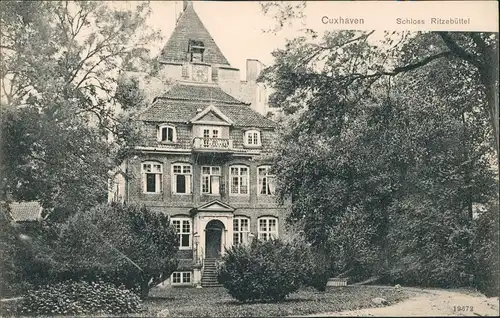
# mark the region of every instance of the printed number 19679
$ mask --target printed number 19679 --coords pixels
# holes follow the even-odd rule
[[[453,306],[454,311],[471,311],[472,313],[473,309],[473,306]]]

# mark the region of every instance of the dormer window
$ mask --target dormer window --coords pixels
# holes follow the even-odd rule
[[[158,129],[158,141],[167,143],[170,142],[176,142],[176,128],[170,125],[160,125]]]
[[[244,139],[244,145],[248,147],[260,147],[261,145],[261,138],[260,131],[254,130],[249,130],[245,132]]]
[[[189,40],[188,49],[188,60],[191,62],[203,62],[204,60],[204,53],[205,47],[203,42],[201,41],[193,40]]]

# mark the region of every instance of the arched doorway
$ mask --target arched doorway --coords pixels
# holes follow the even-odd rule
[[[206,258],[219,258],[221,253],[222,245],[223,232],[225,228],[223,223],[218,220],[212,220],[207,223],[205,230],[205,246]]]

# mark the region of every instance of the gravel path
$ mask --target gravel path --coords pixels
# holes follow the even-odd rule
[[[489,298],[479,293],[467,291],[459,291],[432,289],[404,288],[416,295],[409,299],[388,307],[370,308],[352,311],[340,312],[332,312],[316,314],[307,316],[308,317],[341,316],[373,316],[378,317],[405,316],[499,316],[499,298],[495,297]]]

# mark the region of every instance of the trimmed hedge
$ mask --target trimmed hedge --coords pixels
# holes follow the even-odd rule
[[[95,282],[91,283],[83,281],[78,282],[68,281],[47,286],[34,290],[28,292],[18,307],[19,314],[28,315],[82,315],[109,314],[113,315],[122,314],[135,313],[141,310],[141,300],[136,294],[126,289],[122,286],[118,288],[111,284],[102,282]]]

